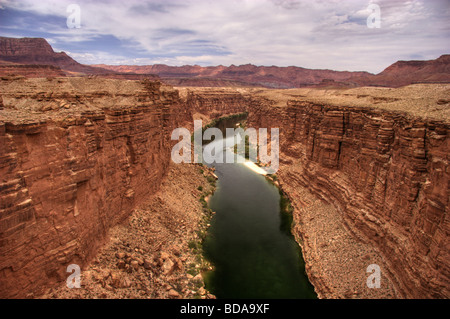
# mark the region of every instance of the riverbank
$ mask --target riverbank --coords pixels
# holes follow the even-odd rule
[[[306,272],[310,281],[313,285],[319,298],[334,299],[351,298],[355,299],[376,298],[401,298],[393,283],[393,279],[386,262],[379,251],[372,245],[360,239],[347,227],[338,210],[332,205],[314,195],[299,182],[298,178],[302,173],[301,164],[290,157],[291,164],[282,164],[277,174],[277,179],[282,189],[289,197],[291,204],[294,208],[292,232],[302,249]],[[368,288],[367,279],[370,274],[365,271],[370,264],[377,264],[381,270],[381,288]]]
[[[101,248],[96,257],[87,268],[81,270],[81,289],[68,289],[65,284],[57,288],[51,289],[40,298],[79,298],[83,299],[100,298],[203,298],[215,298],[204,289],[203,279],[200,274],[201,266],[201,256],[190,246],[199,239],[199,227],[204,217],[204,208],[200,199],[214,189],[210,181],[212,172],[208,168],[193,164],[181,164],[177,165],[172,163],[168,174],[164,180],[159,191],[146,202],[135,210],[126,222],[111,229],[109,233],[109,241]]]

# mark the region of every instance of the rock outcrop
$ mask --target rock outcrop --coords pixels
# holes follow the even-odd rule
[[[414,102],[413,96],[406,96],[399,92],[396,100],[388,96],[379,107],[370,104],[364,107],[352,104],[350,98],[342,105],[333,104],[331,96],[325,103],[317,97],[312,98],[304,91],[290,94],[282,104],[278,97],[255,99],[249,109],[249,127],[279,127],[281,135],[281,153],[282,168],[279,174],[282,184],[301,185],[338,209],[344,222],[356,236],[378,248],[388,264],[388,270],[394,279],[400,296],[412,298],[448,298],[450,294],[450,265],[449,244],[450,224],[448,211],[449,203],[449,170],[450,122],[448,116],[426,116],[424,101]],[[322,282],[316,288],[325,298],[330,289]],[[426,104],[438,106],[440,99],[429,96]],[[403,107],[405,112],[389,110],[389,103],[397,103],[397,108]],[[415,91],[423,90],[426,97],[427,87],[416,86]],[[443,97],[449,91],[444,86],[440,91]],[[414,109],[415,103],[422,103],[422,110]],[[289,170],[290,165],[296,167],[295,173]],[[291,189],[290,197],[299,196]],[[339,101],[340,97],[337,93],[334,100]],[[342,95],[351,95],[344,91]],[[303,234],[296,234],[300,239]]]
[[[0,75],[20,75],[28,77],[44,77],[69,76],[94,75],[107,78],[138,80],[142,80],[147,77],[155,81],[158,77],[156,75],[144,74],[122,73],[78,63],[64,52],[55,52],[49,43],[44,38],[16,38],[0,37]]]
[[[197,298],[212,298],[203,288],[204,284],[201,272],[210,265],[204,261],[199,261],[200,250],[192,248],[193,243],[200,242],[199,233],[199,225],[205,224],[206,209],[198,199],[212,191],[213,185],[206,179],[213,173],[206,167],[201,168],[195,164],[179,164],[172,163],[158,191],[135,208],[127,221],[110,229],[108,233],[109,241],[100,248],[92,263],[81,270],[81,289],[68,289],[65,282],[55,287],[49,287],[47,293],[38,297],[44,299],[50,298],[67,299],[100,299]]]
[[[422,61],[423,60],[402,61],[398,61],[388,67],[380,73],[376,75],[357,75],[348,80],[362,85],[382,86],[393,87],[399,87],[415,83],[450,83],[450,54],[445,54],[434,60]]]
[[[190,120],[192,116],[181,104],[176,91],[157,82],[143,81],[122,81],[105,79],[59,78],[54,80],[38,79],[12,81],[4,80],[0,82],[4,107],[0,112],[0,293],[1,298],[20,297],[31,297],[42,289],[67,279],[66,267],[73,263],[83,266],[91,259],[105,238],[108,229],[124,220],[139,203],[157,190],[169,166],[171,145],[170,134],[173,129]]]

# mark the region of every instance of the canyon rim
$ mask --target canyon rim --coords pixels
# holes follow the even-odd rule
[[[97,58],[90,64],[80,63],[69,54],[53,51],[53,42],[41,37],[9,37],[0,37],[0,298],[73,299],[139,298],[164,299],[216,299],[210,273],[221,267],[208,259],[202,246],[222,212],[210,209],[215,193],[224,189],[224,172],[210,163],[194,161],[173,161],[174,148],[179,153],[180,128],[188,141],[196,139],[197,123],[203,123],[202,133],[209,128],[244,128],[277,133],[276,159],[276,169],[260,178],[278,191],[277,215],[286,210],[289,221],[289,232],[300,251],[299,263],[315,296],[322,299],[448,299],[450,295],[450,219],[449,215],[450,105],[450,55],[444,52],[432,59],[398,61],[376,74],[363,71],[339,71],[288,66],[224,65],[211,66],[150,64],[130,65],[104,62]],[[182,34],[188,38],[197,33],[169,27],[162,32],[166,37]],[[264,171],[269,165],[256,156],[252,173]],[[296,9],[296,2],[276,4],[277,10]],[[21,8],[7,6],[1,9],[17,15]],[[152,3],[151,10],[163,14],[167,9]],[[261,154],[261,145],[254,148]]]

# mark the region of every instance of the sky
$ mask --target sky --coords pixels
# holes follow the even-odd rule
[[[64,51],[80,63],[89,64],[138,65],[164,64],[177,66],[194,64],[203,66],[252,64],[256,65],[297,66],[315,69],[379,72],[398,60],[429,60],[450,53],[450,0],[219,0],[155,0],[149,1],[127,0],[96,1],[68,0],[0,0],[0,35],[10,37],[44,37],[57,52]]]

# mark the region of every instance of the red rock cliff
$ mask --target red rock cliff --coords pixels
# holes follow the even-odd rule
[[[23,81],[4,81],[0,82],[4,107],[0,113],[0,298],[31,297],[40,293],[42,289],[67,279],[66,267],[73,263],[83,266],[90,260],[104,239],[109,228],[125,219],[136,205],[157,190],[169,164],[171,147],[170,132],[191,118],[190,113],[180,105],[177,92],[156,82],[123,81],[100,79],[65,78],[52,80],[38,79]]]
[[[303,90],[303,98],[291,95],[286,103],[281,103],[275,98],[259,98],[254,100],[249,110],[249,127],[279,127],[281,135],[281,161],[285,160],[284,165],[296,165],[299,173],[295,175],[281,170],[279,174],[283,183],[303,185],[315,194],[338,208],[350,229],[359,237],[369,241],[380,250],[389,266],[389,271],[397,281],[396,285],[400,295],[415,298],[448,298],[450,294],[450,266],[449,243],[450,223],[448,211],[449,203],[449,175],[450,123],[446,118],[428,117],[413,114],[414,103],[405,104],[404,110],[410,108],[408,112],[392,111],[369,104],[365,107],[339,105],[309,99]],[[404,101],[412,97],[403,95]]]

